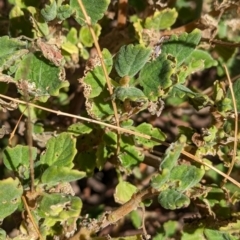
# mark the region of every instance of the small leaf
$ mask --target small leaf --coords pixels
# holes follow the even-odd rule
[[[98,65],[94,67],[94,69],[88,72],[87,73],[85,77],[81,79],[81,83],[83,83],[84,89],[84,96],[87,98],[94,98],[98,96],[102,92],[105,87],[106,81],[103,70],[101,65]],[[111,71],[113,62],[111,53],[106,49],[103,49],[102,53],[104,61],[106,65],[108,73]]]
[[[42,173],[41,181],[43,184],[54,185],[55,185],[61,182],[69,182],[78,180],[86,176],[85,172],[81,172],[77,170],[68,169],[70,168],[68,167],[62,167],[53,165],[45,170],[43,174]]]
[[[143,36],[143,32],[142,19],[141,19],[135,15],[134,15],[130,17],[130,22],[132,23],[135,30],[136,34],[138,38],[139,43],[144,46],[147,46],[144,41]]]
[[[159,194],[158,199],[159,203],[166,209],[175,210],[173,209],[178,209],[183,207],[187,207],[190,203],[190,199],[186,196],[180,192],[177,191],[172,189],[170,189],[168,190],[163,191]]]
[[[125,127],[131,127],[134,123],[135,122],[131,119],[127,119],[127,120],[121,122],[120,125],[120,126],[124,128]]]
[[[70,195],[65,196],[61,194],[56,193],[50,194],[45,193],[42,198],[39,204],[38,213],[39,216],[43,218],[47,218],[49,220],[54,219],[52,220],[58,221],[62,221],[71,218],[75,217],[75,218],[79,217],[82,207],[82,203],[80,198],[79,197],[69,196]]]
[[[79,52],[79,51],[78,47],[70,42],[67,41],[65,42],[61,45],[61,49],[62,49],[68,53],[71,54],[78,54]]]
[[[139,125],[135,128],[132,128],[132,129],[137,131],[138,132],[151,136],[151,137],[161,141],[164,141],[166,137],[164,133],[159,129],[157,128],[153,128],[151,124],[145,123],[143,123]],[[160,144],[155,141],[152,141],[141,137],[135,136],[136,142],[140,145],[150,149],[154,147],[155,145],[159,145]]]
[[[217,230],[209,229],[204,229],[204,235],[205,235],[207,240],[236,240],[238,239],[232,236],[228,233],[226,232],[222,232]]]
[[[200,239],[204,239],[204,240],[206,239],[203,234],[204,229],[204,225],[202,224],[200,224],[196,227],[191,226],[191,224],[186,224],[184,227],[182,234],[181,239],[185,240]]]
[[[169,170],[165,168],[161,173],[161,174],[158,175],[152,178],[151,182],[151,186],[156,189],[161,190],[161,187],[169,180],[170,174],[170,170]]]
[[[0,71],[2,71],[9,68],[14,62],[15,61],[23,56],[28,53],[28,50],[26,48],[27,46],[27,42],[21,41],[17,39],[11,38],[10,40],[8,36],[2,36],[4,37],[0,37],[0,49],[2,49],[0,53]]]
[[[186,141],[186,137],[183,135],[181,135],[177,142],[171,144],[166,151],[161,162],[160,167],[161,170],[167,169],[170,171],[175,166],[178,159],[180,155]]]
[[[6,217],[13,213],[18,207],[21,202],[21,197],[23,193],[23,188],[21,184],[20,183],[18,178],[12,179],[14,178],[6,178],[8,179],[0,180],[0,202],[1,206],[0,211],[0,219],[2,220]]]
[[[68,132],[69,132],[75,136],[78,136],[90,133],[93,129],[90,125],[90,124],[84,122],[84,123],[79,122],[74,124],[73,124],[68,127]]]
[[[19,176],[25,179],[29,177],[29,147],[27,146],[18,145],[13,148],[7,147],[8,148],[4,149],[3,156],[3,161],[5,166],[10,170],[15,171],[13,172],[18,172]],[[37,155],[37,149],[33,147],[31,149],[32,153],[32,157],[31,155],[33,161],[36,159]]]
[[[48,6],[47,3],[43,9],[41,9],[41,13],[45,21],[51,21],[56,18],[57,14],[57,5],[55,0],[52,0]]]
[[[79,38],[82,43],[85,47],[92,47],[94,42],[90,31],[88,26],[85,26],[81,27],[79,34]],[[94,32],[97,38],[100,36],[101,32],[101,26],[98,24],[96,24],[92,26]]]
[[[169,221],[164,223],[163,226],[165,233],[166,236],[169,237],[173,237],[173,236],[178,230],[178,222],[176,221],[169,220]]]
[[[122,181],[116,186],[115,195],[114,193],[114,198],[117,203],[123,204],[131,199],[132,195],[137,192],[137,187],[136,187],[128,182],[124,181]]]
[[[68,33],[66,37],[67,41],[73,44],[74,45],[76,45],[78,42],[77,29],[73,27],[72,26]]]
[[[27,8],[29,6],[33,6],[37,7],[38,4],[39,6],[39,3],[34,0],[26,0],[28,1],[24,0],[9,0],[8,2],[11,4],[13,4],[22,8]]]
[[[110,131],[106,131],[104,135],[103,134],[103,139],[106,145],[108,146],[112,146],[117,147],[117,134],[114,132]]]
[[[93,174],[94,170],[96,167],[96,151],[94,150],[87,150],[83,152],[79,152],[76,157],[75,161],[78,168],[80,170],[84,172],[86,172],[87,176],[91,176]]]
[[[97,23],[97,21],[101,19],[106,11],[108,6],[110,2],[110,0],[103,0],[99,1],[93,0],[82,0],[82,2],[85,8],[88,15],[91,19],[91,23],[93,24]],[[78,2],[78,0],[70,0],[70,5],[72,9],[76,11],[75,20],[81,25],[86,25],[85,19]]]
[[[7,239],[7,236],[6,232],[2,229],[0,229],[0,239]]]
[[[113,93],[112,97],[114,100],[117,99],[122,101],[123,102],[127,99],[134,102],[147,102],[148,100],[147,98],[141,90],[135,87],[116,87],[114,90],[114,95]]]
[[[86,104],[86,109],[88,113],[92,118],[100,120],[106,120],[112,118],[114,113],[112,106],[112,104],[110,100],[107,101],[105,100],[110,98],[109,93],[107,89],[105,88],[100,94],[100,95],[96,97],[91,99],[87,99]]]
[[[190,188],[194,187],[202,178],[205,172],[203,169],[200,169],[194,166],[182,165],[178,166],[177,166],[172,169],[170,175],[170,180],[173,180],[178,181],[178,184],[176,189],[179,191],[185,191]]]
[[[123,46],[121,47],[117,55],[115,64],[115,68],[119,76],[122,77],[127,76],[132,77],[137,74],[137,72],[141,70],[148,60],[151,53],[151,49],[150,48],[146,48],[141,45],[135,45],[129,44],[131,45]]]
[[[144,154],[138,150],[137,150],[135,146],[131,146],[129,145],[120,150],[122,151],[121,152],[118,157],[120,162],[121,162],[122,166],[126,168],[130,167],[130,166],[138,164],[144,160]]]
[[[40,37],[44,37],[49,35],[49,30],[47,22],[46,22],[41,14],[39,9],[38,9],[34,7],[30,6],[26,8],[30,13],[32,16],[32,21],[33,27],[35,31],[37,36]]]
[[[175,35],[172,35],[170,39],[166,42],[163,44],[162,49],[161,55],[164,54],[170,54],[176,58],[177,62],[177,66],[180,66],[190,55],[198,44],[201,38],[201,31],[197,29],[188,34],[186,33],[181,34],[179,37]]]
[[[167,8],[161,11],[155,11],[153,16],[151,17],[147,17],[144,24],[144,28],[158,30],[166,29],[172,26],[175,22],[177,18],[178,14],[175,8],[171,9]]]
[[[169,94],[168,99],[169,97],[172,101],[174,97],[177,97],[182,98],[186,100],[186,99],[192,104],[195,109],[201,109],[205,106],[207,106],[210,102],[210,104],[214,104],[212,100],[206,95],[199,93],[193,92],[192,90],[181,84],[175,84]]]
[[[62,166],[71,168],[73,167],[73,163],[72,162],[77,151],[75,148],[75,144],[76,140],[72,138],[70,134],[66,133],[62,133],[56,137],[53,137],[47,142],[46,147],[47,148],[45,153],[41,156],[39,164],[46,164],[49,166],[53,166],[51,165],[62,167]]]
[[[187,64],[190,63],[194,60],[194,61],[198,60],[202,60],[204,63],[204,69],[209,68],[215,66],[219,65],[217,64],[219,63],[215,60],[213,58],[208,52],[200,49],[195,49],[190,56],[186,61]]]
[[[164,94],[163,90],[170,87],[173,83],[171,79],[173,72],[172,61],[168,60],[166,55],[164,54],[160,54],[160,55],[156,60],[146,64],[141,71],[138,80],[143,89],[144,94],[146,95],[149,100],[155,101],[159,100],[157,99]]]
[[[131,212],[130,215],[131,220],[133,225],[136,229],[139,229],[142,225],[142,218],[137,210],[135,210]]]
[[[57,18],[61,20],[62,21],[68,18],[72,15],[73,12],[71,7],[67,4],[65,5],[61,5],[57,10]]]
[[[24,58],[19,65],[18,69],[15,75],[15,80],[28,79],[29,81],[29,90],[31,90],[31,94],[39,98],[38,100],[46,101],[49,96],[50,95],[54,96],[58,96],[60,89],[69,85],[68,81],[64,81],[61,78],[61,73],[62,75],[64,70],[58,67],[54,66],[47,60],[42,57],[40,53],[28,53]]]
[[[102,170],[108,158],[108,152],[106,146],[104,142],[101,142],[98,146],[96,154],[96,167],[100,170]]]

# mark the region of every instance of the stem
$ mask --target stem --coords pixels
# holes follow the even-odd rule
[[[24,196],[22,196],[22,200],[24,204],[26,211],[27,209],[28,216],[32,223],[34,228],[38,235],[40,239],[41,240],[43,240],[43,237],[42,237],[37,225],[34,220],[32,216],[31,212],[27,204],[27,202]]]
[[[91,23],[91,20],[87,13],[83,4],[82,5],[82,0],[78,0],[79,5],[82,11],[85,18],[85,19],[90,31],[93,38],[94,44],[96,48],[98,55],[99,56],[106,80],[108,88],[108,90],[111,96],[112,96],[113,92],[112,87],[108,74],[105,63],[104,62],[101,50],[96,36]],[[113,110],[114,108],[115,120],[117,125],[119,128],[119,121],[116,104],[112,99]]]
[[[228,177],[230,175],[234,165],[236,161],[237,150],[238,136],[238,113],[236,103],[236,101],[233,89],[232,82],[230,78],[228,70],[225,64],[224,66],[225,70],[229,84],[229,88],[231,93],[234,110],[235,118],[235,123],[234,140],[233,155],[231,163],[229,168],[227,172]],[[226,182],[227,181],[226,177],[225,177],[222,183],[222,187]]]
[[[22,82],[22,87],[24,96],[26,100],[27,114],[27,141],[29,148],[29,156],[30,174],[31,184],[30,188],[32,193],[35,191],[34,186],[34,162],[32,156],[32,145],[33,147],[32,131],[31,114],[29,102],[29,98],[27,90],[28,86],[26,81],[24,79]]]
[[[113,94],[113,92],[111,82],[109,78],[106,66],[104,62],[104,61],[100,47],[96,36],[92,26],[91,19],[88,15],[84,6],[82,2],[82,0],[78,0],[79,5],[82,11],[85,18],[86,23],[88,26],[92,36],[98,55],[100,59],[106,81],[110,95],[111,97]],[[119,129],[119,120],[117,108],[115,101],[111,100],[114,112],[115,120],[117,126]],[[121,132],[117,131],[117,143],[116,156],[118,156],[120,149],[120,133]]]
[[[151,187],[149,187],[147,188],[142,190],[135,194],[133,194],[132,198],[127,202],[115,210],[111,212],[104,215],[102,219],[97,226],[94,226],[92,230],[95,232],[98,232],[99,230],[104,228],[115,223],[124,217],[131,212],[139,207],[141,203],[142,202],[147,199],[151,199],[154,196],[159,194],[159,191]]]
[[[169,144],[160,140],[145,134],[116,126],[92,119],[83,117],[77,115],[65,113],[66,112],[57,111],[31,103],[28,103],[28,105],[46,111],[54,113],[58,115],[66,116],[69,117],[79,119],[83,121],[94,123],[100,125],[111,128],[111,129],[115,129],[122,132],[122,133],[126,133],[137,136],[142,137],[149,140],[154,141],[165,146],[169,146]],[[182,149],[182,154],[199,163],[213,170],[219,174],[227,179],[235,185],[240,188],[240,183],[239,183],[234,179],[219,170],[211,165],[205,162],[193,155],[183,150]],[[0,94],[0,97],[12,101],[23,104],[27,105],[27,102]]]

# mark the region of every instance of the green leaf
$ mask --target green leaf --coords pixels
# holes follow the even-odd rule
[[[0,206],[1,204],[0,211],[0,219],[2,220],[6,217],[13,213],[18,207],[21,202],[21,197],[23,193],[23,188],[21,184],[20,183],[18,178],[12,179],[14,178],[6,178],[8,179],[0,180]]]
[[[236,80],[233,84],[233,90],[236,102],[237,110],[239,113],[240,111],[240,78]],[[226,98],[227,97],[230,98],[233,102],[232,98],[232,96],[230,90],[231,89],[228,89],[227,94]]]
[[[119,203],[123,204],[131,199],[132,195],[137,192],[137,187],[133,185],[128,182],[124,181],[122,181],[116,186],[115,195],[114,193],[114,198],[117,203]]]
[[[194,61],[201,60],[204,62],[204,69],[209,68],[215,66],[219,65],[217,64],[219,63],[215,60],[213,58],[208,52],[200,49],[195,49],[190,56],[186,61],[187,64],[190,64],[194,59]]]
[[[204,170],[191,165],[179,165],[181,166],[177,166],[172,169],[170,175],[170,180],[173,180],[178,181],[177,188],[175,188],[179,191],[185,191],[190,188],[194,187],[202,178],[205,172]]]
[[[169,170],[165,168],[161,173],[161,174],[158,175],[152,178],[151,182],[151,186],[156,189],[159,189],[159,191],[169,179],[170,175],[170,170]]]
[[[175,166],[178,159],[180,155],[186,141],[186,137],[183,135],[181,135],[179,139],[174,143],[171,144],[166,151],[163,157],[160,165],[160,169],[162,170],[167,169],[170,171]]]
[[[109,93],[107,89],[105,88],[100,94],[100,95],[94,98],[88,99],[87,98],[86,105],[86,109],[89,115],[90,116],[95,119],[100,120],[107,120],[113,117],[114,112],[112,106],[112,104],[110,100],[107,101],[105,100],[110,98]]]
[[[190,199],[186,196],[180,192],[177,191],[172,189],[168,189],[168,190],[163,191],[159,194],[158,199],[159,203],[166,209],[175,210],[173,209],[178,209],[183,207],[187,207],[190,203]]]
[[[160,129],[152,127],[152,125],[147,123],[143,123],[139,125],[135,128],[132,128],[132,130],[134,130],[143,134],[145,134],[152,137],[153,138],[158,139],[156,140],[164,141],[166,138],[165,134],[163,132],[162,133]],[[155,145],[159,145],[159,143],[141,137],[135,136],[136,142],[137,144],[145,147],[146,148],[150,149],[154,147]]]
[[[81,79],[81,83],[83,83],[84,89],[84,96],[87,98],[94,98],[100,95],[100,94],[103,90],[105,87],[106,81],[103,70],[101,65],[98,65],[93,67],[95,68],[87,73],[85,77]],[[103,49],[102,53],[104,61],[106,65],[108,73],[110,73],[113,64],[112,57],[111,53],[106,49]]]
[[[45,193],[42,198],[39,204],[38,212],[39,216],[43,218],[47,218],[49,220],[61,221],[66,220],[70,218],[77,217],[79,217],[82,207],[82,203],[80,198],[79,197],[69,196],[70,195],[65,196],[62,194],[55,193],[51,194],[47,194]]]
[[[232,236],[226,232],[223,232],[211,229],[205,229],[204,231],[204,235],[205,235],[207,240],[236,240],[238,239]]]
[[[16,5],[22,8],[27,8],[29,6],[36,6],[36,8],[38,4],[39,6],[39,2],[38,2],[34,0],[8,0],[9,3]]]
[[[163,225],[163,226],[165,233],[166,236],[169,237],[173,236],[177,231],[178,229],[178,223],[179,222],[170,220],[166,222]]]
[[[204,228],[205,227],[201,224],[200,226],[200,224],[196,227],[192,226],[189,224],[187,225],[185,225],[182,233],[181,238],[183,240],[202,239],[206,240],[205,239],[205,238],[203,234]]]
[[[161,11],[155,11],[153,16],[149,17],[147,17],[144,24],[144,28],[150,29],[159,30],[165,29],[171,27],[175,22],[177,18],[178,14],[175,8],[171,9],[167,8]]]
[[[0,239],[7,239],[7,236],[6,232],[2,229],[0,229]]]
[[[181,84],[177,84],[172,88],[172,92],[171,92],[174,97],[176,95],[181,98],[187,95],[189,97],[193,98],[197,96],[197,93],[193,92],[192,90],[185,86]]]
[[[46,152],[41,156],[39,164],[46,164],[49,166],[53,166],[51,165],[62,167],[62,166],[71,168],[73,167],[73,163],[72,162],[77,151],[75,148],[75,144],[76,140],[72,138],[70,134],[66,133],[62,133],[57,136],[58,137],[53,137],[47,142],[46,147]]]
[[[61,50],[62,49],[68,53],[71,54],[78,54],[79,52],[79,50],[77,46],[68,41],[64,42],[61,46]]]
[[[2,62],[2,58],[6,57],[10,55],[14,54],[14,52],[21,49],[25,49],[27,47],[27,43],[26,41],[22,41],[18,39],[12,38],[10,40],[9,36],[2,36],[4,37],[0,37],[0,46],[2,50],[1,49],[0,56]]]
[[[68,18],[72,15],[73,11],[71,7],[67,4],[65,5],[61,5],[57,10],[57,18],[61,20],[62,21]]]
[[[103,0],[99,1],[93,0],[82,0],[82,2],[85,8],[88,15],[91,19],[91,23],[93,24],[97,23],[97,21],[101,19],[106,11],[108,6],[110,2],[110,0]],[[81,25],[86,25],[85,19],[78,2],[78,0],[70,0],[70,5],[72,9],[76,11],[75,20]]]
[[[67,41],[73,44],[74,45],[75,45],[79,42],[78,41],[77,29],[73,27],[72,26],[68,33],[66,37]]]
[[[172,61],[168,60],[166,55],[164,54],[160,54],[160,56],[154,61],[147,63],[146,64],[140,72],[139,78],[138,80],[143,89],[144,94],[146,95],[148,99],[153,101],[157,101],[158,98],[164,94],[164,89],[168,88],[173,84],[171,78],[171,77],[173,73]]]
[[[0,37],[0,49],[2,49],[0,53],[0,72],[7,69],[12,65],[13,65],[15,61],[19,59],[23,56],[28,53],[27,46],[27,42],[21,41],[18,39],[11,38],[10,40],[8,36],[2,36],[4,37]]]
[[[32,21],[33,27],[38,38],[39,37],[45,37],[49,35],[49,30],[47,22],[46,22],[41,14],[39,9],[38,9],[34,7],[31,6],[27,7],[27,9],[30,13],[32,16]]]
[[[114,100],[117,99],[122,101],[123,102],[127,99],[134,102],[147,102],[148,100],[147,98],[141,90],[135,87],[116,87],[112,96],[113,101]]]
[[[87,176],[91,176],[93,174],[94,170],[96,167],[96,151],[94,150],[85,150],[87,151],[79,152],[77,155],[75,160],[77,168],[82,171],[85,172],[86,172]]]
[[[7,147],[3,152],[3,160],[5,167],[9,168],[8,169],[18,173],[21,178],[25,179],[29,177],[29,160],[30,162],[29,155],[29,150],[30,150],[28,146],[18,145],[13,148]],[[36,159],[37,155],[37,149],[33,147],[31,149],[32,152],[31,155],[33,161]]]
[[[86,176],[85,172],[81,172],[77,170],[73,170],[68,168],[70,167],[57,166],[53,165],[45,170],[43,174],[42,173],[41,181],[43,184],[54,185],[55,185],[61,182],[69,182],[78,180]]]
[[[117,134],[114,132],[110,131],[106,131],[104,135],[103,134],[103,139],[106,145],[108,146],[112,146],[117,147]]]
[[[195,49],[185,61],[185,64],[178,69],[178,82],[183,84],[184,83],[186,82],[187,76],[194,73],[195,72],[218,65],[218,62],[212,58],[210,54],[205,51],[197,49]]]
[[[164,54],[170,54],[177,59],[177,66],[179,66],[188,58],[200,41],[201,37],[201,31],[197,29],[196,29],[189,34],[185,33],[181,34],[179,37],[175,35],[172,35],[170,39],[166,42],[163,44],[162,49],[161,55]]]
[[[194,92],[185,86],[181,84],[175,84],[169,94],[168,99],[169,97],[172,101],[174,97],[184,98],[186,102],[186,99],[192,104],[195,109],[202,109],[202,108],[210,103],[210,104],[214,104],[212,100],[206,95],[202,95],[204,94]]]
[[[129,20],[130,20],[131,24],[132,23],[137,36],[139,43],[144,46],[148,46],[148,45],[144,43],[147,41],[143,41],[146,39],[143,39],[143,30],[142,21],[143,23],[142,19],[141,19],[135,15],[131,16]]]
[[[231,236],[232,238],[232,235],[237,236],[238,236],[239,231],[240,221],[238,220],[234,221],[228,221],[227,226],[226,224],[218,229],[222,232],[220,233],[227,233],[232,234]],[[221,205],[222,209],[222,211],[216,214],[219,214],[219,216],[223,216],[221,214],[222,212],[224,216],[223,217],[224,219],[228,219],[231,218],[231,214],[232,214],[231,210],[232,210],[229,206],[228,199],[227,201],[226,199],[227,203],[225,206],[220,202],[224,202],[220,200],[223,198],[216,197],[218,198]],[[235,189],[236,187],[236,192],[233,194],[239,194],[238,189],[238,187],[234,186]],[[229,214],[224,214],[226,208],[228,208],[227,212],[229,212]],[[239,197],[237,197],[238,199],[239,202]],[[234,199],[233,201],[235,202]],[[233,186],[232,184],[231,186]],[[235,238],[234,240],[236,240]]]
[[[79,34],[79,38],[82,43],[85,47],[92,47],[94,42],[90,31],[88,26],[85,26],[81,27]],[[98,24],[94,24],[92,27],[95,34],[97,38],[100,36],[101,32],[101,26]]]
[[[127,76],[132,77],[137,74],[137,72],[141,70],[148,60],[151,53],[151,49],[150,48],[146,48],[141,45],[135,45],[129,44],[131,45],[126,45],[121,47],[117,55],[115,63],[115,68],[119,76],[122,77]]]
[[[121,153],[119,154],[118,158],[121,163],[123,167],[127,168],[133,165],[134,165],[138,164],[144,160],[144,154],[140,151],[134,146],[129,145],[121,149]]]
[[[46,101],[50,95],[54,96],[58,96],[61,88],[69,86],[69,82],[63,80],[61,76],[64,70],[51,64],[50,62],[42,57],[40,53],[28,53],[24,58],[19,65],[18,69],[15,75],[15,79],[18,80],[27,79],[29,82],[29,88],[30,94],[39,98],[37,100]]]
[[[131,220],[133,225],[136,229],[139,229],[142,225],[142,218],[137,210],[135,210],[131,212],[130,215]]]
[[[106,146],[104,142],[101,142],[98,146],[96,154],[96,167],[100,170],[102,170],[108,158],[108,152]]]
[[[78,136],[92,132],[93,128],[91,127],[89,123],[83,122],[84,123],[78,122],[74,124],[73,124],[68,127],[68,132],[74,135],[74,136]]]
[[[162,227],[158,230],[159,233],[152,239],[154,240],[167,240],[173,238],[178,231],[179,225],[178,227],[178,223],[179,222],[170,220],[166,222],[165,222]]]
[[[55,0],[52,0],[50,4],[48,6],[47,3],[43,9],[41,9],[41,13],[45,21],[51,21],[56,18],[57,14],[57,5]]]

